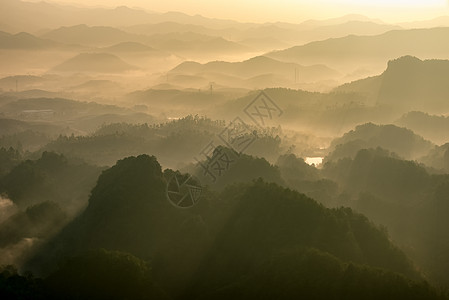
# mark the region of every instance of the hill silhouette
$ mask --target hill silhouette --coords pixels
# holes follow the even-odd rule
[[[2,109],[5,114],[19,114],[25,110],[51,110],[55,112],[56,117],[59,117],[63,119],[70,115],[72,116],[83,115],[80,111],[88,115],[110,113],[124,113],[128,111],[127,109],[113,105],[108,105],[91,102],[83,102],[69,99],[59,98],[25,98],[10,102],[2,106]]]
[[[431,151],[429,155],[420,160],[436,169],[431,169],[414,161],[406,161],[383,149],[363,149],[357,152],[354,158],[344,158],[327,162],[322,169],[322,175],[338,183],[340,192],[336,206],[343,204],[358,210],[375,222],[386,226],[392,237],[420,267],[429,279],[442,285],[447,285],[447,264],[445,263],[448,251],[447,242],[449,238],[447,232],[440,230],[448,212],[447,201],[443,200],[448,190],[448,183],[449,177],[441,169],[447,166],[449,156],[448,143]]]
[[[64,26],[46,33],[42,35],[42,37],[48,39],[67,44],[76,44],[90,46],[107,46],[122,42],[134,42],[141,41],[142,37],[137,36],[112,27],[102,26],[88,26],[84,24],[72,26]]]
[[[94,25],[128,26],[134,24],[137,20],[140,24],[148,20],[149,13],[139,9],[132,9],[124,6],[113,8],[89,8],[83,9],[68,5],[59,5],[55,3],[39,2],[29,2],[17,0],[3,0],[2,5],[3,9],[0,14],[2,21],[9,25],[14,31],[29,31],[60,27],[61,26],[71,26],[82,23]],[[37,19],[36,16],[42,16]]]
[[[294,73],[296,69],[300,75],[302,81],[309,82],[328,79],[337,78],[341,75],[338,72],[323,65],[304,66],[292,63],[286,63],[262,56],[258,56],[242,62],[237,62],[233,63],[220,61],[211,62],[204,64],[193,62],[186,62],[182,63],[169,72],[173,73],[201,74],[206,73],[220,73],[247,79],[253,77],[267,74],[274,75],[279,75],[288,78],[294,79]]]
[[[274,268],[275,272],[288,272],[288,266],[282,262],[275,267],[270,263],[272,258],[277,257],[274,261],[302,261],[302,257],[312,264],[300,276],[312,276],[313,281],[304,283],[300,289],[293,289],[301,293],[315,292],[316,273],[331,260],[331,264],[342,265],[336,269],[342,274],[353,267],[367,274],[366,285],[361,290],[364,294],[371,289],[366,286],[377,285],[387,294],[399,292],[389,290],[387,277],[401,283],[401,292],[410,293],[413,285],[421,293],[433,296],[433,291],[417,281],[420,277],[403,253],[391,243],[385,233],[377,228],[363,216],[344,208],[336,210],[327,209],[303,195],[260,180],[252,183],[231,186],[218,196],[205,191],[205,196],[193,210],[180,210],[169,204],[166,198],[166,181],[160,166],[154,156],[141,155],[120,160],[115,166],[103,172],[91,194],[87,208],[80,216],[69,224],[29,262],[28,266],[45,274],[52,273],[56,268],[56,262],[68,256],[79,256],[88,249],[102,248],[127,252],[140,258],[152,260],[154,278],[169,295],[182,298],[192,296],[196,298],[224,292],[223,288],[229,285],[242,288],[240,284],[252,278]],[[280,293],[277,286],[266,286],[261,289],[271,293]],[[326,282],[326,286],[338,278],[330,275],[331,280]],[[371,276],[380,277],[379,281],[372,281]],[[323,293],[328,297],[332,292],[328,291]],[[381,268],[385,271],[377,271],[373,269]]]
[[[375,148],[380,147],[395,153],[401,157],[408,159],[415,159],[423,155],[427,154],[429,150],[433,148],[433,144],[410,130],[405,128],[401,128],[394,125],[376,125],[371,123],[367,123],[356,127],[355,129],[345,133],[342,137],[334,139],[331,144],[330,150],[336,152],[331,154],[329,158],[337,159],[345,157],[353,157],[360,149]],[[346,145],[346,149],[340,145]]]
[[[59,43],[52,41],[48,39],[42,39],[35,36],[31,34],[23,32],[15,34],[11,34],[4,32],[0,32],[0,49],[30,50],[45,49],[54,48],[61,45]]]
[[[107,52],[115,52],[119,53],[124,52],[151,52],[155,51],[155,49],[145,45],[141,43],[133,42],[122,42],[102,49]]]
[[[45,283],[48,288],[48,292],[52,299],[62,298],[73,299],[89,298],[94,297],[97,299],[168,299],[162,290],[155,284],[150,263],[127,253],[123,253],[116,251],[109,251],[101,249],[88,251],[74,257],[70,257],[61,264],[60,268],[46,279]]]
[[[191,213],[185,213],[175,208],[166,200],[166,183],[160,166],[155,158],[144,155],[136,157],[131,157],[118,161],[115,166],[103,172],[99,178],[96,186],[92,191],[88,206],[82,214],[65,228],[48,246],[38,259],[34,261],[37,267],[48,271],[55,267],[55,260],[50,258],[53,254],[58,259],[90,249],[102,248],[118,250],[128,252],[143,258],[148,259],[171,244],[170,240],[182,227],[183,222],[190,218]],[[189,235],[198,233],[186,231],[184,233]],[[59,243],[62,247],[53,247]]]
[[[395,123],[399,125],[410,129],[437,144],[443,144],[449,141],[449,133],[446,128],[449,128],[449,117],[441,115],[430,115],[426,113],[417,111],[413,111],[401,116]]]
[[[155,35],[148,38],[148,44],[153,45],[155,48],[182,56],[193,57],[193,59],[200,59],[204,60],[206,59],[213,60],[216,54],[234,54],[250,53],[254,50],[236,42],[230,41],[222,37],[208,36],[192,33],[175,33],[177,32],[163,35]]]
[[[209,53],[239,53],[253,51],[250,49],[237,43],[225,39],[220,36],[211,36],[189,32],[172,32],[164,34],[156,34],[149,36],[129,33],[116,28],[104,26],[90,26],[83,24],[75,26],[63,27],[53,30],[42,35],[43,38],[50,39],[61,43],[100,47],[109,47],[112,45],[123,43],[132,43],[134,49],[138,43],[149,45],[160,50],[179,55],[190,55],[199,54],[205,55]],[[118,48],[123,48],[123,45]],[[130,45],[125,46],[130,48]]]
[[[449,143],[447,143],[440,146],[437,146],[433,149],[425,156],[421,158],[420,159],[421,162],[430,167],[434,168],[434,169],[447,174],[449,171]]]
[[[352,92],[356,92],[368,95],[379,104],[395,107],[405,108],[409,110],[418,110],[430,112],[439,112],[448,110],[449,106],[446,100],[449,95],[449,60],[421,60],[415,57],[409,56],[403,57],[389,61],[387,69],[380,75],[375,77],[360,80],[352,83],[346,84],[336,89],[336,91]]]
[[[352,35],[340,38],[333,38],[326,40],[313,42],[300,46],[296,46],[285,50],[275,51],[265,55],[282,61],[293,62],[303,64],[310,64],[323,63],[332,67],[339,66],[343,68],[351,64],[384,63],[392,58],[408,55],[423,57],[448,58],[447,54],[449,49],[449,40],[448,36],[449,28],[433,28],[429,29],[393,30],[380,35],[370,36],[360,36]]]
[[[82,72],[105,73],[119,73],[123,72],[137,69],[137,68],[125,62],[116,56],[111,54],[103,53],[82,53],[58,65],[52,69],[53,71],[66,72]]]
[[[13,76],[8,76],[0,79],[0,88],[7,90],[15,90],[16,88],[16,82],[18,88],[20,84],[20,88],[23,89],[24,87],[28,89],[31,88],[38,86],[44,83],[48,80],[44,78],[45,77],[30,75],[17,75]]]
[[[63,133],[67,134],[71,134],[71,131],[66,128],[61,127],[55,124],[49,124],[45,122],[29,122],[12,119],[0,119],[0,136],[4,136],[19,133],[24,131],[31,130],[49,135],[50,136],[58,135]]]
[[[225,299],[233,294],[240,300],[256,295],[270,295],[269,298],[291,299],[292,295],[301,296],[308,295],[316,299],[326,299],[338,291],[331,292],[333,286],[338,290],[342,287],[336,278],[342,278],[332,273],[326,262],[328,258],[343,265],[349,261],[356,264],[361,263],[412,274],[404,256],[398,250],[391,246],[385,236],[372,226],[365,217],[357,214],[348,209],[328,210],[301,194],[262,181],[258,181],[248,186],[231,188],[225,194],[227,199],[224,222],[206,258],[199,269],[194,286],[188,295],[200,295],[200,299],[212,298]],[[326,269],[325,275],[333,278],[320,283],[322,269]],[[325,236],[337,237],[330,242]],[[351,299],[352,290],[346,297]],[[344,237],[343,231],[351,234]],[[316,254],[321,258],[313,259]],[[287,267],[293,263],[295,267]]]
[[[85,204],[86,198],[100,171],[100,168],[88,165],[84,163],[69,162],[64,156],[51,152],[43,152],[39,159],[24,161],[14,167],[4,176],[0,180],[0,188],[1,192],[8,196],[19,208],[24,209],[31,205],[46,201],[50,199],[63,207],[65,211],[72,215],[78,212]]]

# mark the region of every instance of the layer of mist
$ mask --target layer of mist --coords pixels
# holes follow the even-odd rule
[[[420,299],[449,299],[449,17],[395,24],[354,14],[326,20],[309,20],[299,23],[250,23],[188,15],[181,12],[158,13],[124,6],[113,9],[81,7],[53,3],[1,0],[0,15],[0,299]]]

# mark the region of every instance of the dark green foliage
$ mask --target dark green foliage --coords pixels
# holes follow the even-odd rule
[[[449,175],[441,176],[428,204],[423,208],[419,215],[419,221],[422,225],[420,229],[415,231],[418,236],[419,245],[417,256],[417,260],[425,266],[427,272],[432,279],[443,286],[449,286],[448,270],[449,266],[449,235],[446,230],[449,226],[448,216],[449,214]]]
[[[28,207],[24,212],[20,212],[12,216],[2,223],[0,225],[0,247],[2,247],[19,242],[21,239],[32,237],[41,239],[45,239],[53,236],[66,222],[67,216],[58,205],[52,202],[44,202],[42,203]]]
[[[336,200],[335,198],[338,192],[338,186],[334,181],[326,179],[322,179],[320,172],[316,167],[308,165],[302,158],[298,158],[293,154],[288,154],[279,157],[276,164],[281,172],[282,179],[286,182],[286,186],[305,194],[317,201],[324,204],[329,207],[332,207],[336,205]]]
[[[162,213],[169,205],[165,198],[165,191],[166,183],[162,176],[162,170],[155,158],[143,155],[136,157],[130,157],[117,162],[116,166],[104,171],[99,178],[97,184],[91,193],[88,206],[85,211],[66,231],[76,230],[69,235],[77,235],[77,238],[70,247],[76,249],[103,248],[122,250],[143,256],[157,244],[152,242],[155,237],[163,238],[166,232],[161,223],[164,217]]]
[[[85,164],[76,164],[68,162],[64,156],[51,152],[43,152],[41,157],[36,160],[28,160],[21,163],[14,167],[10,172],[0,179],[0,190],[4,193],[16,204],[23,209],[30,205],[46,201],[52,201],[64,206],[64,209],[72,214],[84,206],[90,189],[92,188],[99,173],[99,169]]]
[[[410,298],[437,299],[434,290],[425,283],[421,283],[421,275],[401,251],[391,243],[386,232],[376,227],[365,217],[347,208],[328,209],[302,194],[259,179],[251,184],[246,183],[234,184],[219,194],[212,193],[206,189],[200,203],[190,210],[177,209],[166,198],[166,179],[155,157],[142,155],[119,160],[115,166],[103,172],[94,188],[86,210],[45,246],[26,266],[42,274],[52,274],[48,280],[51,290],[58,295],[88,293],[96,287],[98,292],[92,292],[93,297],[108,297],[115,287],[119,300],[124,294],[133,293],[137,299],[146,288],[139,285],[142,265],[126,255],[101,251],[83,254],[86,250],[102,248],[125,252],[152,262],[151,276],[170,297],[178,299],[234,298],[238,299],[259,298],[290,299],[294,296],[315,299]],[[75,256],[55,271],[55,262]],[[166,170],[165,176],[173,175],[174,171]]]
[[[215,250],[220,250],[212,256],[220,256],[222,251],[229,257],[240,261],[235,265],[242,269],[247,263],[244,257],[255,259],[261,255],[265,255],[273,250],[301,246],[308,246],[317,248],[330,253],[344,260],[366,263],[378,267],[386,268],[409,275],[416,275],[401,251],[391,245],[386,234],[376,228],[364,217],[354,213],[349,209],[342,209],[331,210],[325,208],[306,196],[290,190],[286,190],[274,184],[269,184],[259,180],[254,184],[245,188],[242,193],[237,186],[233,191],[225,191],[229,195],[235,195],[234,205],[229,206],[229,213],[224,222],[224,226],[218,236]]]
[[[52,199],[54,196],[45,184],[45,176],[44,171],[34,168],[34,162],[28,160],[19,165],[3,178],[1,184],[3,192],[9,196],[13,202],[22,207],[25,207],[34,202],[33,196],[34,192],[30,192],[39,189],[46,191],[44,195],[38,193],[38,197],[41,196]]]
[[[255,267],[247,276],[240,278],[225,286],[220,287],[206,294],[202,294],[198,299],[341,299],[444,299],[425,282],[414,282],[401,275],[366,266],[345,263],[331,255],[313,248],[296,248],[277,252]]]
[[[449,143],[439,146],[437,146],[433,149],[424,157],[420,159],[422,162],[428,166],[433,168],[441,173],[449,173]]]
[[[197,116],[188,116],[179,120],[150,126],[146,124],[140,125],[134,125],[123,123],[117,123],[103,126],[97,130],[94,134],[87,136],[61,136],[55,141],[47,145],[45,149],[62,153],[70,157],[73,156],[82,158],[91,163],[99,165],[112,165],[120,158],[132,155],[138,155],[144,153],[152,153],[157,155],[165,164],[172,165],[175,160],[177,162],[182,161],[189,162],[201,149],[202,145],[206,145],[219,130],[224,125],[217,121],[213,121],[207,118],[201,118]]]
[[[276,164],[279,168],[281,172],[282,177],[286,180],[289,185],[293,185],[297,182],[304,181],[313,181],[319,179],[319,175],[318,170],[314,167],[307,164],[302,158],[298,158],[293,154],[287,154],[279,157]]]
[[[266,159],[255,157],[242,153],[239,154],[234,150],[221,146],[219,146],[214,149],[213,154],[209,154],[209,159],[205,159],[198,163],[194,171],[197,178],[201,181],[203,185],[210,185],[215,189],[221,190],[230,184],[245,182],[249,182],[260,177],[270,182],[274,182],[279,184],[283,183],[278,167],[271,165]]]
[[[338,182],[346,189],[356,193],[361,191],[368,192],[390,199],[396,202],[401,201],[407,202],[418,201],[420,198],[420,192],[428,186],[430,178],[425,169],[414,162],[401,160],[393,157],[386,151],[379,148],[377,149],[364,149],[359,151],[353,160],[345,159],[325,164],[323,171],[324,175]]]
[[[403,253],[391,244],[386,234],[375,227],[364,217],[354,213],[349,209],[326,209],[307,197],[292,191],[283,189],[275,185],[259,181],[254,184],[243,188],[238,186],[226,191],[224,195],[236,197],[227,205],[228,213],[224,218],[224,223],[209,253],[198,272],[194,285],[184,297],[186,299],[247,299],[251,298],[264,299],[407,299],[439,299],[437,294],[426,282],[420,282],[419,275],[412,267]],[[409,280],[410,276],[418,281]]]
[[[41,279],[34,278],[31,274],[24,276],[19,275],[16,269],[12,266],[2,266],[0,269],[0,299],[17,300],[28,300],[48,299],[48,294],[43,282]]]
[[[159,287],[154,283],[151,273],[151,269],[148,263],[129,254],[113,251],[98,250],[86,252],[78,256],[68,258],[60,267],[45,280],[52,298],[57,299],[165,299],[167,298]]]
[[[7,174],[8,172],[20,162],[21,156],[18,150],[16,150],[11,147],[7,149],[3,147],[1,148],[0,149],[0,178]]]
[[[331,149],[338,150],[327,160],[330,160],[334,155],[336,159],[344,157],[353,157],[359,150],[369,148],[375,148],[379,147],[395,153],[401,157],[408,159],[413,159],[421,156],[425,154],[433,147],[432,143],[415,134],[410,130],[392,125],[377,125],[370,123],[357,126],[355,129],[332,141]],[[351,143],[341,148],[337,148],[337,145]]]
[[[367,149],[375,149],[376,155],[391,157],[399,159],[401,158],[395,153],[385,149],[379,146],[372,146],[370,147],[368,142],[360,139],[354,139],[356,140],[351,140],[342,144],[336,145],[332,152],[331,152],[324,158],[323,163],[324,165],[328,162],[337,161],[345,158],[349,158],[353,159],[357,154],[360,150]]]
[[[208,145],[218,134],[224,130],[227,124],[223,121],[214,121],[209,118],[189,115],[183,118],[161,124],[150,125],[146,124],[134,125],[123,123],[118,123],[106,125],[97,130],[94,134],[86,136],[61,136],[43,148],[48,151],[55,151],[69,157],[79,157],[90,163],[98,165],[112,165],[119,159],[123,157],[145,153],[153,153],[164,165],[175,168],[179,162],[190,163],[195,156],[199,156],[202,149]],[[261,130],[257,128],[251,128],[252,132],[257,129],[257,137],[253,144],[247,149],[249,154],[259,155],[273,159],[279,155],[281,142],[279,136],[280,132],[276,129],[268,130]]]
[[[176,293],[172,285],[182,286],[191,276],[204,252],[204,248],[209,239],[207,227],[201,215],[207,202],[207,195],[203,197],[198,206],[190,210],[184,210],[177,208],[170,204],[166,196],[166,180],[163,175],[161,168],[155,157],[141,155],[137,157],[131,157],[118,161],[115,166],[103,172],[99,178],[96,186],[92,191],[88,206],[84,212],[64,229],[61,233],[47,244],[27,265],[31,269],[35,270],[40,274],[45,274],[54,269],[56,262],[68,255],[75,255],[89,249],[102,248],[127,252],[145,259],[155,258],[155,272],[161,277],[165,278],[164,282],[172,293]]]
[[[23,131],[7,135],[0,136],[0,147],[13,147],[19,150],[28,151],[36,151],[43,147],[47,144],[52,141],[51,137],[44,133],[28,129]]]
[[[425,168],[414,162],[401,160],[380,149],[365,149],[358,152],[354,159],[343,159],[333,162],[326,163],[323,170],[324,175],[338,182],[341,190],[348,194],[348,199],[343,203],[361,212],[378,224],[386,226],[392,237],[407,253],[433,282],[446,286],[448,273],[449,236],[444,228],[448,226],[444,221],[449,213],[447,206],[449,192],[446,187],[449,181],[448,175],[430,175]]]

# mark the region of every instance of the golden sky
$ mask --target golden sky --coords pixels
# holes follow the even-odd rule
[[[443,15],[448,15],[449,11],[448,0],[258,0],[163,0],[129,0],[125,1],[115,0],[47,0],[48,2],[67,3],[91,6],[95,5],[110,7],[124,5],[132,7],[139,7],[157,12],[180,11],[190,14],[200,14],[204,16],[237,20],[242,21],[253,21],[257,22],[274,21],[300,22],[307,19],[322,19],[340,16],[353,13],[362,14],[374,18],[378,18],[390,22],[397,22],[428,19]]]

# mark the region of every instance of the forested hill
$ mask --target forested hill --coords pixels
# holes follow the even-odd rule
[[[369,222],[367,218],[346,208],[328,209],[304,195],[261,180],[231,186],[219,194],[204,189],[202,201],[191,210],[178,209],[168,202],[165,194],[167,180],[155,157],[143,155],[120,160],[115,166],[103,172],[91,194],[88,207],[78,218],[69,224],[28,263],[28,267],[53,280],[57,274],[71,274],[74,284],[82,284],[81,275],[87,270],[99,275],[108,267],[84,256],[87,250],[103,248],[129,253],[141,259],[151,262],[151,278],[170,298],[181,299],[225,298],[236,295],[266,295],[270,298],[285,299],[315,295],[317,300],[335,297],[339,299],[356,299],[373,297],[418,299],[423,296],[429,299],[438,298],[437,293],[424,282],[420,274],[402,252],[391,243],[386,233]],[[83,266],[69,263],[58,266],[57,262],[73,255],[88,263]],[[79,293],[90,292],[89,288],[80,286]],[[165,176],[174,174],[165,170]]]

